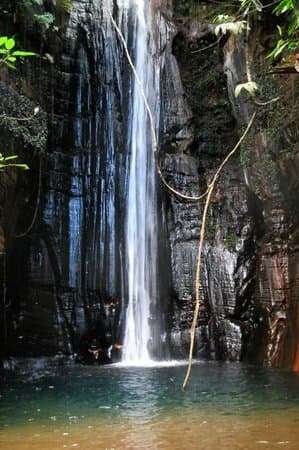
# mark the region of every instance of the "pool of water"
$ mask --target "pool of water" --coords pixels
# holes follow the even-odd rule
[[[67,448],[94,449],[170,449],[237,449],[276,448],[299,449],[299,375],[283,371],[235,364],[213,363],[194,364],[189,386],[184,393],[181,388],[186,366],[165,366],[140,368],[115,366],[97,367],[70,367],[57,369],[51,373],[42,369],[32,374],[6,374],[1,379],[0,418],[0,448],[18,450],[51,450]]]

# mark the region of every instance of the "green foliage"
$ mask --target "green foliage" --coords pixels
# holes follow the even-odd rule
[[[58,30],[57,21],[57,16],[70,13],[73,5],[71,0],[50,0],[46,2],[45,0],[21,0],[21,4],[24,9],[26,19],[31,26],[35,24],[40,25],[42,32],[46,32],[47,30],[56,31]]]
[[[6,169],[4,168],[13,167],[25,170],[29,170],[29,168],[27,164],[11,163],[10,161],[17,159],[18,157],[19,156],[15,155],[5,157],[1,152],[0,155],[0,171]]]
[[[228,249],[228,250],[233,251],[237,250],[236,249],[237,237],[235,232],[229,232],[224,239],[225,242]]]
[[[16,44],[14,39],[6,36],[0,36],[0,66],[3,64],[10,68],[15,69],[15,63],[19,57],[20,58],[31,56],[35,56],[36,54],[32,52],[23,51],[19,50],[14,50]]]
[[[278,4],[274,9],[273,12],[278,15],[279,15],[283,14],[287,12],[292,12],[294,9],[294,1],[292,0],[281,0]]]
[[[275,46],[269,53],[267,57],[270,59],[275,59],[281,56],[286,56],[298,50],[299,48],[299,8],[298,1],[292,0],[280,0],[273,3],[272,9],[269,13],[273,16],[283,16],[284,22],[282,26],[277,26],[278,32],[278,37]],[[243,31],[244,27],[235,25],[233,24],[241,24],[238,18],[241,13],[243,17],[249,14],[256,16],[260,16],[264,14],[268,15],[271,4],[264,4],[259,0],[239,0],[236,5],[235,16],[226,13],[231,13],[232,4],[228,5],[224,4],[221,13],[214,18],[214,21],[219,24],[216,28],[218,33],[221,32],[224,34],[227,32],[231,32],[236,34]]]
[[[4,36],[0,36],[0,68],[4,63],[8,68],[15,69],[15,64],[18,59],[25,57],[37,55],[33,52],[29,52],[21,50],[14,50],[16,43],[14,39],[10,37]],[[17,159],[18,157],[17,155],[5,156],[0,152],[0,171],[5,169],[9,167],[20,168],[18,169],[28,170],[29,168],[26,164],[11,162]]]
[[[246,27],[246,22],[244,21],[237,21],[233,22],[225,22],[220,24],[215,27],[215,32],[216,36],[220,35],[220,34],[224,35],[228,33],[232,33],[236,35],[242,33]]]
[[[250,164],[251,160],[251,148],[249,147],[249,143],[247,139],[243,142],[243,143],[240,149],[240,163],[242,167],[246,167]]]
[[[289,24],[287,28],[283,30],[280,26],[277,26],[278,32],[278,39],[276,45],[272,51],[266,56],[271,59],[276,59],[280,55],[287,49],[289,53],[298,49],[299,43],[298,33],[299,31],[299,18],[298,13],[295,8],[291,0],[282,0],[273,11],[276,15],[289,14]]]
[[[41,25],[44,30],[48,30],[54,23],[55,22],[55,18],[53,14],[49,12],[46,12],[42,14],[34,14],[34,17],[37,22]]]
[[[255,12],[261,12],[263,8],[263,6],[259,0],[242,0],[241,3],[240,7],[240,11],[247,11],[251,9]]]
[[[216,16],[215,16],[213,20],[216,23],[225,24],[223,23],[232,22],[235,20],[235,17],[230,15],[224,14],[220,14]]]
[[[207,218],[205,231],[206,241],[212,244],[215,238],[217,230],[215,223],[214,223],[212,215],[209,215]]]
[[[70,13],[73,7],[72,0],[54,0],[55,6],[68,13]]]

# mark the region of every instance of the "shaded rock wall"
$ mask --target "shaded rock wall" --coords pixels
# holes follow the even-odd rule
[[[295,200],[297,185],[296,179],[298,174],[298,129],[295,123],[298,109],[297,98],[299,83],[297,74],[272,74],[266,73],[269,69],[264,59],[256,56],[261,50],[264,37],[261,33],[259,46],[253,39],[248,45],[248,56],[253,75],[261,85],[259,101],[267,104],[262,106],[258,103],[250,107],[243,97],[238,101],[234,98],[234,110],[244,112],[238,114],[239,124],[254,107],[258,110],[257,122],[248,140],[242,148],[244,174],[249,193],[260,208],[260,220],[257,224],[260,230],[257,264],[255,274],[256,278],[255,293],[255,312],[253,342],[250,346],[248,356],[254,360],[258,360],[279,367],[291,367],[297,362],[296,349],[298,340],[297,329],[298,287],[299,278],[298,267],[298,206]],[[229,90],[232,92],[236,84],[244,78],[244,67],[238,70],[239,58],[234,50],[243,46],[231,36],[226,46],[226,68],[235,76],[229,79]],[[278,96],[280,102],[271,102]],[[244,42],[243,48],[247,49]]]
[[[205,244],[203,254],[201,295],[204,306],[201,311],[198,330],[196,356],[202,356],[235,360],[239,360],[244,352],[244,344],[247,337],[251,315],[250,310],[253,300],[253,277],[255,261],[254,242],[256,238],[254,222],[247,198],[247,190],[238,160],[234,160],[225,168],[213,197],[208,219]],[[196,195],[204,192],[217,167],[237,139],[237,126],[231,110],[221,60],[221,48],[216,47],[208,53],[200,52],[200,47],[208,46],[215,40],[209,26],[202,26],[196,22],[180,17],[177,20],[177,33],[173,42],[173,52],[178,62],[186,101],[189,106],[188,123],[189,130],[188,141],[182,141],[179,134],[172,135],[172,144],[165,143],[164,171],[177,189],[185,193]],[[174,297],[173,331],[171,335],[171,344],[174,352],[179,356],[185,355],[189,340],[188,330],[192,321],[195,293],[195,276],[200,226],[204,203],[182,203],[172,198],[168,217],[169,221]]]
[[[47,98],[37,89],[47,107],[49,124],[48,148],[43,163],[42,186],[42,199],[38,219],[30,233],[21,242],[16,240],[14,249],[18,262],[17,275],[10,278],[9,296],[12,300],[9,310],[9,343],[8,354],[37,356],[62,352],[71,354],[79,351],[86,334],[94,336],[96,328],[100,328],[97,333],[102,345],[107,346],[122,339],[125,302],[123,295],[125,288],[124,245],[125,199],[127,194],[128,158],[126,147],[128,137],[127,124],[132,104],[130,96],[131,72],[105,8],[92,2],[76,2],[64,28],[48,42],[48,50],[54,57],[56,70],[46,65],[38,81],[46,84]],[[161,306],[151,308],[152,323],[161,323],[169,298],[169,278],[165,223],[162,202],[163,194],[158,193],[159,209],[159,266],[161,270]],[[159,57],[163,66],[163,57],[171,31],[171,26],[166,16],[157,12],[154,30],[162,30],[159,37]],[[25,75],[28,85],[37,79],[35,71],[29,67]],[[134,49],[134,36],[130,35],[130,22],[127,30],[130,44]],[[156,350],[160,352],[158,343],[154,343]]]

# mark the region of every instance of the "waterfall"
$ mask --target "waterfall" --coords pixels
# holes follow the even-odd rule
[[[128,122],[128,137],[127,141],[128,161],[128,171],[126,205],[125,234],[125,247],[126,251],[125,262],[127,277],[126,289],[127,305],[123,352],[123,362],[130,364],[143,364],[150,361],[149,345],[151,338],[150,315],[150,305],[157,300],[157,201],[155,163],[152,149],[149,123],[147,111],[139,88],[131,72],[132,82],[131,98]],[[156,102],[157,91],[155,83],[159,69],[154,60],[154,43],[150,33],[151,13],[150,2],[143,0],[120,0],[120,7],[124,8],[123,14],[129,14],[133,46],[132,55],[137,72],[149,102],[153,107]]]

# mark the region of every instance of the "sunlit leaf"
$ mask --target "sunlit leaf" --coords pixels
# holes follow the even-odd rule
[[[0,39],[0,46],[6,45],[5,44],[5,43],[7,40],[8,39],[7,36],[1,36]]]
[[[259,0],[252,0],[257,10],[257,11],[261,12],[263,8],[263,6]]]
[[[20,51],[16,51],[12,52],[12,54],[13,56],[22,57],[32,56],[36,56],[36,53],[32,52]]]
[[[229,15],[224,14],[220,14],[215,17],[214,16],[213,22],[216,23],[221,23],[232,22],[234,19],[234,17]]]
[[[6,164],[0,163],[0,169],[11,167],[19,168],[20,169],[25,170],[29,170],[29,166],[26,164]]]
[[[10,38],[6,40],[5,45],[5,46],[7,50],[11,50],[15,45],[15,40],[12,38]]]
[[[17,68],[13,65],[14,64],[9,62],[9,61],[4,61],[4,64],[8,67],[15,70]]]
[[[237,98],[240,94],[242,90],[246,90],[250,95],[254,95],[255,91],[259,90],[258,89],[258,85],[254,82],[248,82],[246,83],[238,84],[235,89],[235,97]]]
[[[48,53],[45,53],[44,59],[45,59],[51,63],[52,64],[54,64],[54,59],[52,55]]]
[[[285,13],[286,12],[293,10],[294,8],[292,0],[281,0],[278,5],[274,8],[273,12],[277,15],[280,15]]]
[[[234,34],[236,35],[242,33],[242,32],[246,27],[246,22],[244,21],[239,21],[235,22],[228,22],[220,24],[215,27],[215,33],[217,37],[220,33],[224,35],[229,32]]]
[[[16,155],[12,155],[14,156],[9,156],[4,158],[5,161],[16,159],[19,157]]]
[[[267,56],[267,58],[274,59],[278,57],[281,54],[284,49],[288,47],[289,42],[284,40],[280,39],[277,43],[275,47]]]
[[[29,170],[29,166],[26,164],[11,164],[10,166],[16,167],[20,168],[24,170]]]

